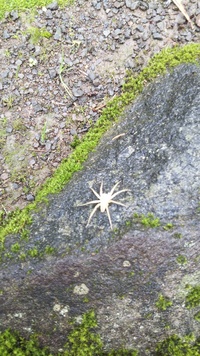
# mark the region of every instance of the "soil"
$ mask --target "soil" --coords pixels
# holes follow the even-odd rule
[[[93,1],[77,0],[73,6],[60,9],[55,1],[46,7],[22,13],[11,11],[0,23],[0,64],[1,68],[0,79],[0,217],[4,217],[11,211],[17,208],[21,208],[34,199],[37,190],[47,177],[51,176],[62,160],[67,158],[73,148],[74,138],[81,138],[98,119],[107,102],[121,92],[127,70],[131,70],[134,74],[140,71],[154,54],[166,47],[194,42],[198,43],[200,39],[200,3],[196,1],[185,1],[184,5],[193,24],[193,28],[174,4],[170,1],[95,0]]]

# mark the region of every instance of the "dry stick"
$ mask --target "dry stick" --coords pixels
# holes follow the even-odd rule
[[[185,9],[181,1],[182,0],[173,0],[174,3],[179,9],[185,17],[190,24],[192,29],[194,29],[194,25]]]
[[[112,138],[112,142],[113,141],[123,136],[125,136],[125,133],[122,133]]]
[[[59,69],[59,77],[62,84],[67,93],[70,97],[72,99],[73,99],[73,95],[68,87],[63,80],[62,76],[62,72],[63,72],[65,68],[64,67],[63,60],[63,56],[62,54],[62,59]]]

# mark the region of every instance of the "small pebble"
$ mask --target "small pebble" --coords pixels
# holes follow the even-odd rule
[[[26,197],[27,201],[34,201],[35,198],[34,197],[32,194],[28,194]]]
[[[7,180],[9,177],[8,173],[4,173],[2,174],[1,175],[1,179],[3,180]]]

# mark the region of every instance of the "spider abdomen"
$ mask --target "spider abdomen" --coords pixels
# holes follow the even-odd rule
[[[103,193],[101,196],[101,201],[100,210],[101,212],[105,212],[106,208],[108,208],[109,203],[111,198],[111,195],[108,193]]]

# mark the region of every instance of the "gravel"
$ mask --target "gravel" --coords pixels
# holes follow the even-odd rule
[[[40,8],[34,14],[28,11],[22,14],[16,10],[7,15],[0,23],[0,150],[0,193],[1,209],[6,213],[18,207],[23,208],[28,202],[33,200],[37,189],[54,171],[63,159],[72,151],[71,144],[75,136],[82,137],[97,120],[105,103],[115,95],[120,94],[126,70],[131,68],[135,73],[139,72],[153,55],[165,47],[194,42],[198,43],[200,39],[200,3],[195,1],[184,1],[185,6],[194,24],[194,31],[172,1],[94,0],[95,1],[77,0],[74,6],[60,9],[56,1],[45,7]],[[38,30],[47,31],[44,37],[37,35]],[[37,32],[33,32],[33,28],[37,28]]]

